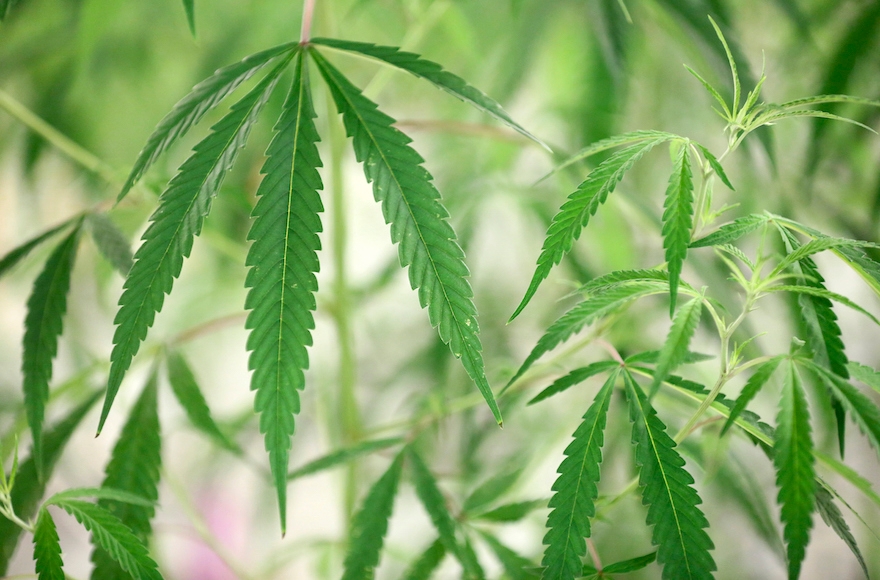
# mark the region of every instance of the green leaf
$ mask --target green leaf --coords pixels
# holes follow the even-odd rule
[[[183,408],[192,424],[198,429],[213,439],[218,445],[235,453],[242,453],[241,448],[224,434],[214,421],[204,396],[194,375],[189,365],[181,353],[177,351],[169,351],[166,356],[169,383],[176,398]]]
[[[721,180],[731,191],[735,191],[724,170],[717,158],[705,147],[698,143],[693,143],[699,150],[707,161],[714,172],[718,175]]]
[[[617,285],[623,282],[648,281],[668,282],[669,278],[668,272],[660,270],[648,269],[641,270],[629,270],[615,271],[605,275],[599,276],[582,285],[576,292],[583,294],[594,294],[601,290]]]
[[[597,484],[599,480],[607,412],[618,375],[616,370],[608,378],[584,416],[582,422],[573,434],[574,439],[565,450],[565,457],[557,471],[559,475],[552,487],[554,494],[548,507],[552,508],[547,521],[548,530],[542,542],[547,546],[542,562],[544,579],[560,580],[577,578],[581,575],[582,559],[586,552],[585,538],[591,537],[590,518],[595,515],[595,500],[598,496]]]
[[[770,275],[775,276],[781,272],[786,268],[797,262],[803,262],[805,258],[822,251],[844,248],[853,248],[874,247],[872,243],[856,240],[826,236],[814,239],[802,245],[794,243],[792,245],[794,249],[779,262]],[[789,240],[793,239],[790,235]]]
[[[834,502],[831,494],[823,485],[817,485],[815,498],[817,510],[825,523],[840,537],[849,548],[857,560],[864,573],[866,578],[870,577],[866,562],[850,529],[840,510]]]
[[[656,560],[657,556],[657,552],[653,552],[648,554],[638,557],[618,562],[608,565],[603,568],[603,572],[606,574],[620,574],[632,572],[645,568]]]
[[[759,228],[769,220],[768,216],[757,214],[752,214],[734,220],[726,224],[722,225],[719,229],[704,237],[694,241],[689,244],[689,248],[706,247],[728,244],[737,240],[743,236]]]
[[[545,499],[535,500],[511,503],[502,505],[489,511],[471,517],[490,522],[512,522],[519,521],[537,509],[541,509],[546,507],[549,501]]]
[[[665,255],[669,273],[670,307],[670,317],[674,314],[680,277],[690,241],[694,210],[693,205],[693,181],[690,166],[688,140],[681,143],[673,142],[678,145],[678,151],[665,196],[662,232]]]
[[[777,470],[778,502],[781,507],[781,520],[784,525],[784,536],[787,546],[789,580],[798,578],[808,542],[812,525],[812,515],[815,510],[815,474],[808,405],[801,380],[794,366],[791,362],[786,370],[776,429],[774,463]]]
[[[325,38],[313,38],[309,42],[346,51],[355,52],[380,60],[427,80],[439,88],[483,111],[550,151],[548,146],[514,121],[502,108],[498,103],[459,77],[445,70],[437,63],[421,58],[418,54],[402,51],[398,48],[359,42]]]
[[[712,109],[720,113],[722,117],[727,121],[733,120],[733,115],[730,110],[729,106],[719,92],[706,80],[696,71],[687,65],[683,65],[685,69],[701,83],[706,90],[716,101],[721,106],[721,111],[717,111],[717,109]]]
[[[139,398],[133,407],[111,455],[101,487],[121,491],[149,501],[146,505],[128,502],[121,498],[104,493],[97,504],[113,515],[132,532],[139,541],[146,545],[152,533],[151,521],[155,513],[161,464],[161,442],[157,395],[157,370],[155,366]],[[94,567],[90,580],[124,580],[126,569],[109,550],[98,541],[92,556]]]
[[[529,401],[526,405],[531,405],[548,398],[584,381],[589,378],[605,371],[610,370],[620,366],[620,363],[613,361],[598,361],[589,365],[575,369],[568,374],[558,379]]]
[[[503,544],[493,535],[487,532],[481,531],[480,535],[498,559],[510,580],[532,580],[538,577],[529,570],[535,566],[530,560],[522,556]]]
[[[96,488],[94,487],[78,487],[64,490],[53,495],[47,502],[51,503],[57,500],[87,498],[92,498],[110,500],[130,504],[137,506],[151,508],[155,506],[156,498],[150,500],[138,495],[121,490],[107,487]]]
[[[781,109],[790,109],[821,104],[832,104],[846,103],[870,106],[880,107],[880,101],[854,96],[842,94],[822,94],[788,101],[774,106],[774,108]]]
[[[854,361],[851,361],[846,365],[852,376],[852,377],[870,387],[878,393],[880,393],[880,372],[879,372],[872,368]]]
[[[132,251],[128,240],[105,213],[92,213],[85,218],[93,240],[101,254],[106,258],[108,262],[124,276],[128,274],[133,263]]]
[[[344,573],[341,580],[361,580],[373,578],[374,571],[379,562],[380,555],[392,510],[402,468],[404,453],[400,452],[390,467],[372,487],[365,498],[362,508],[353,518],[349,548],[344,563]]]
[[[49,257],[42,271],[35,281],[27,305],[22,360],[23,386],[25,409],[33,437],[33,453],[37,467],[42,466],[42,429],[45,413],[45,406],[49,398],[49,385],[53,372],[53,361],[57,353],[58,340],[63,330],[63,319],[66,309],[71,276],[79,240],[80,224],[57,246]],[[43,477],[38,468],[38,477]]]
[[[151,223],[143,236],[143,243],[135,254],[135,261],[126,279],[117,315],[107,392],[98,430],[102,428],[123,378],[162,305],[166,294],[170,293],[175,279],[180,275],[184,259],[190,255],[194,237],[198,235],[216,194],[228,170],[233,164],[259,113],[272,91],[278,76],[286,64],[286,59],[235,105],[227,115],[212,127],[211,134],[195,146],[192,154],[169,184],[159,200],[159,206],[150,219]]]
[[[446,553],[445,547],[441,541],[437,539],[416,559],[402,577],[403,580],[428,580],[440,564]]]
[[[473,491],[465,500],[462,506],[462,512],[469,514],[493,502],[506,493],[518,480],[522,473],[522,469],[509,472],[502,472],[488,479]]]
[[[649,398],[653,397],[667,375],[684,362],[689,353],[688,347],[698,325],[702,312],[703,299],[702,296],[693,299],[683,306],[675,316],[669,332],[657,359],[656,368],[650,389]]]
[[[780,363],[785,357],[783,356],[776,356],[759,365],[752,375],[749,377],[729,415],[721,432],[722,436],[733,425],[736,419],[746,408],[749,402],[753,399],[774,373]]]
[[[192,35],[195,36],[195,27],[194,4],[194,0],[183,0],[183,4],[186,14],[188,24]]]
[[[880,508],[880,495],[873,488],[871,482],[854,470],[845,464],[831,456],[823,453],[819,450],[814,450],[814,456],[825,465],[844,478],[857,489],[868,499]]]
[[[692,486],[694,480],[684,467],[685,462],[676,450],[676,443],[666,432],[666,427],[649,405],[645,395],[627,370],[623,372],[633,429],[632,439],[635,446],[636,463],[640,466],[639,484],[642,489],[642,503],[648,506],[647,525],[654,525],[652,543],[658,547],[657,560],[663,566],[662,579],[668,580],[711,578],[715,563],[709,552],[714,546],[706,531],[709,523],[698,506],[702,501]]]
[[[648,281],[619,284],[608,287],[600,293],[596,293],[573,307],[549,327],[509,382],[508,387],[518,379],[544,354],[548,352],[592,322],[609,314],[635,299],[651,294],[658,294],[667,290],[668,284]]]
[[[295,429],[294,415],[300,411],[299,393],[305,386],[304,370],[310,365],[306,348],[312,344],[311,330],[315,327],[312,312],[316,307],[315,294],[319,286],[315,275],[319,268],[317,252],[320,248],[318,234],[322,229],[319,213],[323,208],[318,191],[324,187],[316,168],[321,166],[316,144],[319,139],[315,125],[308,76],[301,51],[297,56],[292,84],[261,171],[264,177],[257,191],[258,201],[253,211],[254,222],[247,238],[253,241],[245,264],[250,267],[245,285],[250,288],[245,305],[250,311],[245,326],[251,330],[246,347],[251,353],[248,366],[252,371],[251,390],[255,391],[254,409],[260,416],[260,430],[265,436],[265,444],[278,497],[282,534],[286,529],[286,492],[290,442]]]
[[[57,424],[43,433],[42,479],[38,478],[37,469],[33,455],[20,464],[11,494],[11,504],[14,511],[20,518],[27,520],[37,513],[40,501],[45,493],[46,485],[63,450],[76,428],[100,396],[101,392],[95,392]],[[18,525],[0,515],[0,575],[5,575],[22,531]]]
[[[360,442],[349,447],[343,448],[309,462],[302,466],[288,473],[288,480],[304,477],[346,463],[355,458],[389,448],[405,442],[403,438],[387,438]]]
[[[162,580],[156,564],[149,556],[147,549],[135,535],[115,516],[105,508],[91,503],[77,500],[61,500],[53,503],[67,512],[92,533],[93,541],[107,552],[120,565],[123,570],[138,580]]]
[[[35,248],[53,236],[60,231],[68,227],[74,222],[81,218],[76,216],[55,227],[48,230],[31,239],[10,251],[0,260],[0,278],[4,275],[21,260],[25,257]]]
[[[765,292],[790,292],[809,295],[815,297],[823,298],[838,302],[863,314],[880,326],[880,321],[872,314],[845,296],[832,292],[822,287],[799,285],[781,285],[766,288]]]
[[[139,155],[118,197],[117,202],[124,198],[133,186],[146,172],[162,153],[169,149],[176,141],[184,135],[221,101],[243,83],[273,59],[298,49],[300,43],[292,42],[271,48],[249,56],[238,62],[218,70],[210,77],[197,84],[188,95],[176,104],[173,108],[159,123]]]
[[[401,265],[409,268],[410,287],[418,290],[420,305],[427,308],[431,324],[436,327],[442,341],[448,344],[484,397],[497,422],[501,424],[501,415],[485,374],[472,288],[467,280],[469,272],[464,261],[464,253],[456,241],[455,233],[447,221],[448,215],[432,182],[432,176],[422,166],[422,159],[408,144],[411,140],[392,126],[394,120],[383,113],[317,52],[313,52],[316,63],[329,86],[337,107],[342,114],[347,134],[352,137],[356,157],[363,165],[367,180],[373,184],[374,197],[380,202],[386,223],[391,223],[391,242],[397,243]]]
[[[59,539],[53,519],[46,509],[41,509],[34,527],[34,537],[33,535],[35,568],[39,580],[65,580],[65,575],[62,568],[63,564]]]
[[[570,250],[591,218],[631,167],[646,153],[656,145],[673,138],[664,134],[655,138],[643,141],[616,152],[597,166],[568,198],[554,217],[547,233],[532,281],[524,297],[510,319],[515,319],[532,298],[542,281],[546,279],[554,266],[560,263],[562,259]]]

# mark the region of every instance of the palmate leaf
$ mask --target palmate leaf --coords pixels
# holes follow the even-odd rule
[[[102,487],[126,492],[154,502],[158,499],[158,487],[161,463],[161,442],[157,395],[157,369],[153,368],[141,395],[133,407],[111,455]],[[151,520],[156,509],[150,502],[146,505],[120,501],[112,497],[99,498],[98,504],[119,519],[142,543],[146,544],[152,532]],[[127,576],[123,568],[110,553],[97,542],[91,559],[94,564],[91,580],[126,580]]]
[[[442,561],[446,553],[443,542],[437,539],[415,560],[401,578],[404,580],[428,580]]]
[[[817,510],[825,523],[839,536],[850,549],[858,562],[864,573],[866,578],[870,578],[868,568],[857,542],[850,529],[840,510],[834,502],[833,495],[821,484],[816,486],[816,504]]]
[[[81,218],[77,216],[36,236],[12,250],[0,259],[0,278],[35,248],[60,231],[68,227]]]
[[[485,374],[475,308],[463,252],[457,242],[455,233],[447,220],[448,214],[432,181],[432,176],[422,166],[422,159],[408,144],[411,140],[392,126],[394,120],[383,113],[316,51],[311,51],[322,75],[328,84],[349,136],[353,138],[355,156],[363,165],[367,180],[372,183],[375,200],[381,202],[384,220],[391,225],[392,243],[399,243],[399,258],[402,266],[408,267],[410,286],[418,291],[420,305],[428,309],[430,323],[437,328],[441,340],[448,344],[484,397],[497,422],[501,424],[501,415]]]
[[[513,120],[498,103],[459,77],[445,70],[438,64],[423,58],[416,54],[403,51],[398,48],[367,43],[324,38],[313,38],[309,42],[346,51],[355,52],[380,60],[427,80],[439,88],[489,114],[531,140],[537,143],[549,151],[549,147]]]
[[[774,461],[777,471],[777,485],[779,489],[777,500],[781,507],[781,519],[784,525],[784,537],[787,547],[789,580],[798,579],[812,527],[812,515],[815,510],[815,475],[809,411],[803,385],[793,363],[789,363],[786,370],[775,435],[774,450]]]
[[[355,458],[404,443],[404,439],[400,438],[381,439],[364,441],[336,451],[309,462],[302,466],[288,473],[288,480],[299,478],[341,465]]]
[[[166,151],[207,113],[240,85],[273,59],[297,49],[298,43],[293,42],[274,47],[249,56],[238,62],[218,70],[210,77],[197,84],[188,95],[176,104],[173,108],[159,123],[139,155],[117,199],[121,200],[152,165],[160,155]]]
[[[633,300],[643,296],[665,292],[668,287],[668,283],[653,281],[637,281],[605,287],[573,307],[549,327],[514,375],[508,382],[508,387],[522,376],[542,355],[548,352],[592,322],[607,315]]]
[[[698,325],[702,312],[703,298],[700,296],[693,299],[681,308],[675,316],[671,327],[657,358],[656,368],[650,389],[649,398],[653,397],[667,375],[685,361],[690,352],[688,348]]]
[[[300,411],[299,391],[305,386],[304,371],[309,364],[306,348],[312,344],[311,330],[315,327],[312,312],[316,307],[319,237],[322,228],[319,214],[323,208],[318,192],[323,186],[317,169],[321,164],[315,144],[319,139],[315,125],[308,76],[302,51],[297,56],[292,85],[275,129],[276,133],[267,151],[267,159],[261,171],[264,177],[257,191],[258,201],[252,214],[255,219],[247,238],[253,241],[245,264],[250,267],[245,285],[250,288],[245,305],[250,311],[245,326],[251,330],[246,347],[250,350],[249,367],[252,371],[251,390],[256,391],[254,409],[260,416],[260,431],[265,434],[265,443],[278,496],[282,533],[286,530],[286,490],[290,440],[295,428],[294,415]]]
[[[27,305],[22,361],[23,385],[25,409],[33,437],[33,454],[39,477],[43,476],[39,469],[42,465],[42,427],[53,368],[53,360],[57,353],[58,341],[63,329],[63,318],[65,314],[72,270],[79,241],[81,221],[52,253],[35,281]]]
[[[47,509],[41,509],[35,523],[33,536],[35,569],[39,580],[65,580],[65,575],[62,568],[63,564],[59,539],[53,519]]]
[[[66,417],[43,434],[42,480],[37,477],[37,467],[33,455],[20,464],[11,495],[11,504],[15,513],[22,519],[30,519],[36,513],[46,489],[46,484],[54,469],[56,463],[71,436],[79,424],[100,396],[101,392],[95,392],[84,402],[71,411]],[[0,575],[5,575],[22,531],[18,525],[0,515]]]
[[[662,219],[662,235],[669,275],[670,307],[670,317],[674,314],[680,277],[690,241],[694,210],[693,205],[693,181],[689,158],[689,141],[674,141],[673,144],[679,146],[666,194]]]
[[[124,276],[128,274],[133,263],[133,256],[129,242],[105,213],[92,213],[85,218],[93,240],[100,252],[108,262]]]
[[[218,444],[224,448],[236,453],[241,453],[241,448],[221,431],[213,419],[209,408],[193,372],[183,355],[177,351],[168,351],[166,358],[166,363],[168,371],[168,379],[173,392],[178,401],[184,409],[191,423],[198,429],[210,437]]]
[[[733,220],[733,221],[723,225],[715,231],[689,244],[689,248],[717,246],[731,243],[737,240],[743,236],[757,229],[769,221],[769,216],[757,214],[752,214]]]
[[[589,365],[575,369],[566,375],[558,379],[529,401],[526,405],[531,405],[541,401],[566,390],[572,386],[576,385],[593,376],[620,366],[618,362],[614,361],[598,361]]]
[[[716,565],[709,552],[714,546],[705,529],[709,524],[698,505],[702,502],[693,486],[694,480],[684,467],[685,462],[676,450],[674,441],[666,432],[666,427],[648,404],[647,398],[628,371],[623,372],[633,429],[632,439],[635,446],[636,462],[640,467],[639,484],[642,489],[642,503],[648,506],[647,524],[654,525],[652,543],[658,546],[657,561],[663,565],[662,579],[669,580],[711,578]]]
[[[107,552],[121,567],[126,572],[137,580],[161,580],[162,576],[158,572],[156,563],[151,559],[146,548],[141,542],[122,522],[106,509],[94,504],[78,500],[63,499],[55,502],[49,501],[47,505],[56,505],[70,514],[88,530],[92,532],[93,541]]]
[[[402,469],[404,455],[401,451],[388,469],[372,487],[364,500],[363,506],[353,519],[349,549],[345,559],[342,580],[363,580],[373,578],[374,571],[379,562],[380,556]]]
[[[143,243],[135,254],[135,262],[126,279],[117,315],[107,392],[98,430],[102,428],[123,378],[162,305],[182,269],[183,261],[191,252],[194,236],[198,235],[215,195],[256,120],[258,114],[270,95],[280,73],[287,63],[286,59],[232,107],[230,113],[213,126],[211,134],[195,146],[193,154],[183,164],[159,200],[159,206],[150,219],[151,223],[142,237]]]
[[[580,236],[582,230],[630,168],[646,153],[660,143],[671,140],[674,136],[665,134],[637,143],[616,152],[597,166],[568,198],[554,217],[547,233],[537,264],[536,270],[524,297],[510,319],[514,319],[524,309],[552,268],[561,262],[562,258],[570,251],[574,243]]]
[[[595,515],[595,500],[598,495],[599,467],[602,460],[601,450],[604,443],[604,433],[607,413],[618,373],[614,370],[597,394],[574,434],[574,439],[565,450],[565,458],[557,470],[559,475],[552,487],[554,494],[548,507],[552,508],[547,521],[548,530],[542,542],[547,546],[542,562],[544,579],[569,580],[581,576],[582,558],[586,552],[585,539],[591,536],[590,518]]]
[[[736,419],[746,408],[751,401],[768,381],[778,367],[784,356],[775,356],[761,364],[749,378],[744,386],[723,427],[721,432],[722,436],[734,423]]]

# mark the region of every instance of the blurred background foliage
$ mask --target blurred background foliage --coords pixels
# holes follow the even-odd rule
[[[826,92],[880,99],[880,4],[874,0],[489,0],[317,0],[313,34],[399,46],[440,63],[499,101],[517,121],[553,146],[555,156],[410,76],[331,52],[330,57],[412,137],[437,183],[469,258],[490,381],[502,386],[578,284],[600,272],[662,263],[658,220],[668,161],[656,152],[639,165],[517,323],[505,325],[524,290],[552,214],[588,170],[577,166],[533,186],[561,160],[589,143],[626,130],[657,129],[692,137],[721,153],[726,142],[709,96],[681,64],[689,65],[717,86],[730,87],[730,74],[707,15],[721,24],[749,86],[766,69],[763,98],[773,103]],[[350,512],[388,463],[389,451],[360,458],[344,468],[292,482],[288,537],[280,540],[248,383],[243,312],[246,236],[263,154],[282,103],[278,92],[221,192],[192,256],[120,395],[118,406],[100,439],[91,438],[94,409],[64,454],[49,488],[99,484],[108,454],[158,345],[174,344],[187,356],[221,426],[245,448],[243,457],[228,453],[193,431],[165,388],[161,396],[164,470],[153,548],[167,578],[331,578],[339,575]],[[547,499],[562,450],[593,394],[574,391],[543,407],[525,407],[523,402],[565,370],[566,361],[594,361],[602,350],[567,349],[501,398],[506,429],[499,431],[469,381],[420,313],[362,173],[341,147],[341,127],[323,88],[315,84],[324,166],[340,160],[344,171],[338,184],[323,170],[325,185],[345,187],[346,207],[340,221],[328,200],[315,343],[292,453],[291,469],[334,449],[381,436],[417,437],[455,512],[465,519],[464,498],[492,475],[512,474],[497,503]],[[6,0],[0,35],[0,254],[84,209],[110,208],[130,166],[155,124],[193,85],[216,69],[264,48],[298,39],[302,3],[273,0],[198,0],[193,38],[178,0]],[[841,236],[877,241],[880,206],[880,139],[855,125],[797,120],[763,132],[724,164],[737,192],[726,194],[737,214],[767,209]],[[704,474],[698,478],[722,579],[784,577],[771,466],[745,447],[706,437],[689,440],[684,449]],[[87,243],[77,264],[48,413],[51,423],[106,380],[113,318],[122,280]],[[0,398],[4,456],[9,457],[15,432],[28,447],[21,402],[21,340],[27,292],[49,250],[43,247],[0,283]],[[650,537],[639,501],[632,495],[601,511],[594,533],[596,548],[606,563],[650,552]],[[430,524],[406,489],[397,505],[379,577],[397,577],[430,542]],[[160,160],[142,186],[108,214],[135,244],[161,189],[204,128]],[[659,347],[668,322],[660,300],[632,312],[639,324],[617,325],[603,336],[625,354]],[[858,566],[843,544],[818,523],[802,578],[858,578]],[[633,473],[627,423],[611,421],[600,493],[615,495]],[[482,525],[538,565],[547,510],[538,507],[515,525]],[[874,575],[880,576],[880,511],[844,483],[840,488],[868,525],[849,519]],[[880,336],[848,313],[840,313],[851,359],[877,366]],[[60,525],[68,574],[86,577],[89,551],[81,529]],[[86,158],[74,159],[24,121],[18,103],[75,143]],[[880,481],[877,466],[857,436],[847,453],[854,467]],[[791,323],[781,302],[751,320],[756,332]],[[340,322],[338,276],[340,254],[353,315]],[[835,109],[877,129],[878,109]],[[829,288],[849,295],[863,286],[828,273]],[[491,578],[505,573],[483,544],[477,551]],[[684,273],[714,285],[724,280],[709,260],[703,271]],[[28,549],[19,549],[8,573],[32,571]],[[346,401],[338,383],[343,372],[354,373],[355,401]],[[747,467],[737,474],[716,459],[729,453]],[[339,340],[350,340],[355,358],[342,362]],[[348,237],[337,256],[333,234],[342,225]],[[437,577],[455,577],[458,568],[447,560]],[[656,567],[630,576],[652,578]],[[205,127],[227,109],[210,114]]]

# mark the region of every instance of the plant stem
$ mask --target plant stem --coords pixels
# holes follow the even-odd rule
[[[300,44],[305,44],[309,42],[315,0],[305,0],[303,7],[303,12]]]

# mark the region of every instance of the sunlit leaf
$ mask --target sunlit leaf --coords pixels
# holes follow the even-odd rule
[[[59,539],[53,519],[47,509],[41,509],[34,526],[34,533],[33,537],[34,549],[35,570],[39,580],[65,580],[65,575],[62,568],[63,564]]]
[[[680,277],[690,241],[694,210],[693,205],[693,181],[690,167],[688,142],[678,143],[678,151],[665,196],[662,232],[665,255],[669,273],[670,317],[674,314]]]
[[[70,289],[71,274],[79,241],[80,226],[78,226],[59,244],[49,257],[42,271],[35,281],[27,305],[22,360],[23,385],[25,409],[33,437],[33,453],[37,467],[42,466],[42,429],[45,413],[45,406],[49,397],[49,386],[53,372],[53,361],[57,353],[59,338],[63,330],[63,319],[67,306],[67,296]]]
[[[689,353],[689,346],[698,325],[702,313],[703,297],[696,297],[683,306],[676,315],[658,356],[654,375],[650,389],[649,397],[653,396],[659,388],[666,376],[682,364]]]
[[[526,405],[531,405],[541,401],[562,392],[575,385],[579,384],[589,378],[605,371],[613,369],[621,365],[616,361],[599,361],[586,366],[575,369],[566,375],[558,379],[529,401]]]
[[[404,443],[404,438],[388,438],[360,442],[349,447],[343,448],[309,462],[302,466],[288,473],[288,480],[299,478],[344,464],[353,459]]]
[[[689,244],[689,248],[706,247],[728,244],[757,229],[767,222],[769,218],[765,215],[753,214],[735,220],[723,225],[717,230]]]
[[[844,542],[849,548],[855,557],[864,573],[866,578],[870,578],[868,568],[857,542],[850,529],[840,510],[834,502],[831,494],[826,488],[821,485],[816,485],[816,508],[823,520]]]
[[[78,221],[81,217],[77,216],[66,221],[61,224],[42,233],[13,249],[0,259],[0,278],[21,260],[25,257],[35,248],[53,236],[60,231],[68,227],[74,222]]]
[[[124,276],[128,274],[133,263],[133,256],[129,241],[119,230],[106,214],[100,213],[92,213],[85,218],[92,237],[98,249],[111,265]]]
[[[448,221],[448,214],[432,181],[432,176],[422,166],[422,159],[408,144],[411,140],[392,126],[394,120],[383,113],[317,52],[312,53],[330,89],[338,109],[342,114],[347,134],[352,137],[356,157],[363,165],[367,180],[373,184],[374,197],[380,202],[386,223],[391,224],[392,243],[399,243],[398,250],[401,266],[408,267],[410,286],[418,291],[420,305],[427,308],[431,324],[436,327],[443,342],[448,344],[484,397],[497,422],[501,424],[501,415],[485,374],[472,288],[467,280],[469,272],[464,261],[464,254]]]
[[[722,435],[733,425],[736,419],[746,408],[751,401],[771,377],[784,357],[782,356],[776,356],[759,365],[752,375],[749,377],[729,415],[721,432]]]

